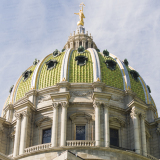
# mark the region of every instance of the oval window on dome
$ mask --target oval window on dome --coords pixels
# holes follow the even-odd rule
[[[57,62],[58,64],[57,60],[50,60],[46,62],[47,68],[47,70],[50,70],[56,67]]]
[[[116,65],[117,63],[115,61],[111,60],[106,60],[105,63],[107,65],[107,69],[108,68],[112,70],[115,70],[116,69]]]
[[[85,56],[81,55],[76,57],[75,56],[75,61],[77,61],[77,65],[83,66],[84,65],[85,65],[88,60],[89,59]]]

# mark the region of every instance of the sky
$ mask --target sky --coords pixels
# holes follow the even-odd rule
[[[75,31],[77,26],[78,16],[73,13],[79,13],[79,5],[83,0],[68,0],[70,1],[63,0],[59,1],[53,0],[18,0],[12,1],[0,0],[0,65],[1,63],[0,72],[0,113],[5,102],[9,94],[9,89],[26,69],[32,65],[35,58],[40,60],[57,49],[61,51],[68,39],[68,36]],[[146,83],[151,89],[151,94],[156,104],[160,116],[160,64],[159,60],[160,56],[160,0],[136,0],[132,1],[124,0],[116,1],[118,0],[86,0],[82,2],[85,4],[84,13],[85,17],[84,24],[85,29],[93,36],[93,39],[100,51],[106,49],[111,53],[115,55],[122,60],[126,58],[131,66],[142,76]]]

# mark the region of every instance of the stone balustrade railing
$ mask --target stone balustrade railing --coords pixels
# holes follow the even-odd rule
[[[53,147],[52,146],[52,144],[50,143],[45,143],[47,144],[43,144],[30,147],[25,149],[25,153],[28,153],[41,150],[49,148]]]
[[[67,146],[95,146],[95,141],[87,140],[69,140],[71,141],[67,141]]]
[[[147,154],[147,158],[148,158],[152,160],[160,160],[151,155]]]

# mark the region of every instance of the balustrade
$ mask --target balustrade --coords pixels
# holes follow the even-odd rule
[[[50,143],[45,143],[47,144],[43,144],[30,147],[25,149],[25,153],[28,153],[41,150],[51,148],[52,146],[52,144]]]
[[[85,140],[70,140],[72,141],[67,141],[67,146],[95,146],[95,141]]]
[[[147,158],[148,158],[152,160],[160,160],[151,155],[147,154]]]

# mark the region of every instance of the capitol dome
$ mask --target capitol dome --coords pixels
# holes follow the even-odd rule
[[[85,15],[80,15],[83,17],[78,23],[77,29],[69,37],[61,52],[56,49],[50,54],[40,60],[35,59],[32,66],[22,73],[10,90],[10,94],[5,103],[0,120],[0,141],[2,145],[0,147],[0,159],[18,159],[22,160],[39,159],[53,159],[57,160],[66,158],[71,159],[99,159],[116,160],[117,158],[122,160],[129,159],[143,160],[160,158],[159,148],[155,146],[159,146],[160,121],[154,101],[150,94],[150,89],[143,79],[140,74],[131,67],[126,59],[123,61],[106,50],[100,51],[94,41],[92,35],[85,31],[83,19]],[[83,6],[81,12],[83,13]]]

